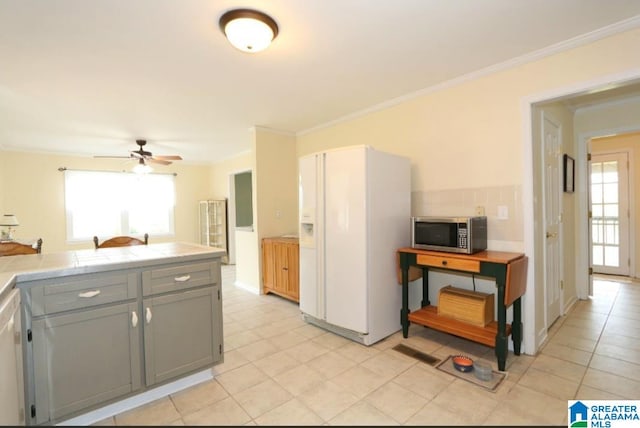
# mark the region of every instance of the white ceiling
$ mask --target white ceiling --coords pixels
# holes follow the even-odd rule
[[[219,161],[250,150],[249,128],[258,126],[299,133],[473,72],[625,21],[633,26],[640,20],[640,0],[267,0],[0,0],[0,149],[67,153],[83,155],[127,155],[138,138],[148,139],[147,149],[157,154],[181,154],[187,162]],[[253,55],[235,50],[218,29],[218,18],[227,10],[238,7],[256,8],[272,15],[281,31],[270,49]]]

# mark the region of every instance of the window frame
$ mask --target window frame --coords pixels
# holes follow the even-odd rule
[[[142,238],[145,233],[154,237],[170,238],[175,237],[175,212],[177,196],[177,187],[175,178],[177,174],[173,173],[148,173],[143,176],[171,176],[171,184],[173,188],[172,201],[171,207],[167,209],[167,231],[161,232],[144,231],[136,232],[131,232],[130,219],[130,212],[124,204],[121,208],[118,221],[120,229],[120,232],[112,236],[122,235],[138,237]],[[68,188],[68,180],[71,179],[68,173],[74,174],[78,173],[85,174],[113,174],[118,176],[118,184],[130,182],[131,179],[137,179],[143,175],[125,171],[74,170],[65,169],[64,182],[64,200],[66,236],[66,243],[71,244],[92,241],[93,237],[100,234],[95,233],[90,236],[84,237],[79,237],[73,236],[73,228],[74,216],[73,209],[69,209]],[[127,185],[125,184],[119,191],[127,191]],[[103,239],[107,239],[113,236],[106,237]],[[129,177],[131,178],[121,179],[124,177]]]

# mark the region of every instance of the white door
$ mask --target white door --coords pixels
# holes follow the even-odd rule
[[[368,333],[367,306],[367,257],[366,232],[367,228],[366,177],[366,152],[364,148],[351,148],[328,151],[325,158],[324,178],[325,186],[325,300],[326,322],[357,332]]]
[[[629,230],[628,155],[625,151],[620,153],[598,154],[592,154],[590,180],[591,199],[590,203],[591,217],[591,255],[593,271],[597,273],[611,274],[628,276],[630,263],[629,250]]]
[[[561,261],[562,256],[560,235],[561,215],[561,203],[562,185],[560,167],[562,159],[561,150],[561,135],[560,126],[543,114],[543,128],[542,133],[543,137],[544,187],[544,223],[543,228],[545,235],[544,255],[545,275],[546,317],[546,326],[548,327],[561,315]]]

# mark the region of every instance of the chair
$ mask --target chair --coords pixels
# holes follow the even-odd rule
[[[0,242],[0,256],[26,255],[29,254],[40,254],[42,246],[42,240],[41,238],[36,241],[36,246],[26,244],[22,244],[14,241]]]
[[[118,247],[138,245],[148,245],[148,235],[149,234],[145,233],[144,240],[128,236],[119,236],[108,239],[99,244],[98,236],[94,236],[93,239],[96,249],[101,248]]]

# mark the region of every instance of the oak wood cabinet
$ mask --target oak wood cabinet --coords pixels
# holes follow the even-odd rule
[[[271,237],[262,239],[262,267],[263,289],[264,294],[273,293],[293,301],[299,302],[299,247],[298,238],[278,237]]]

